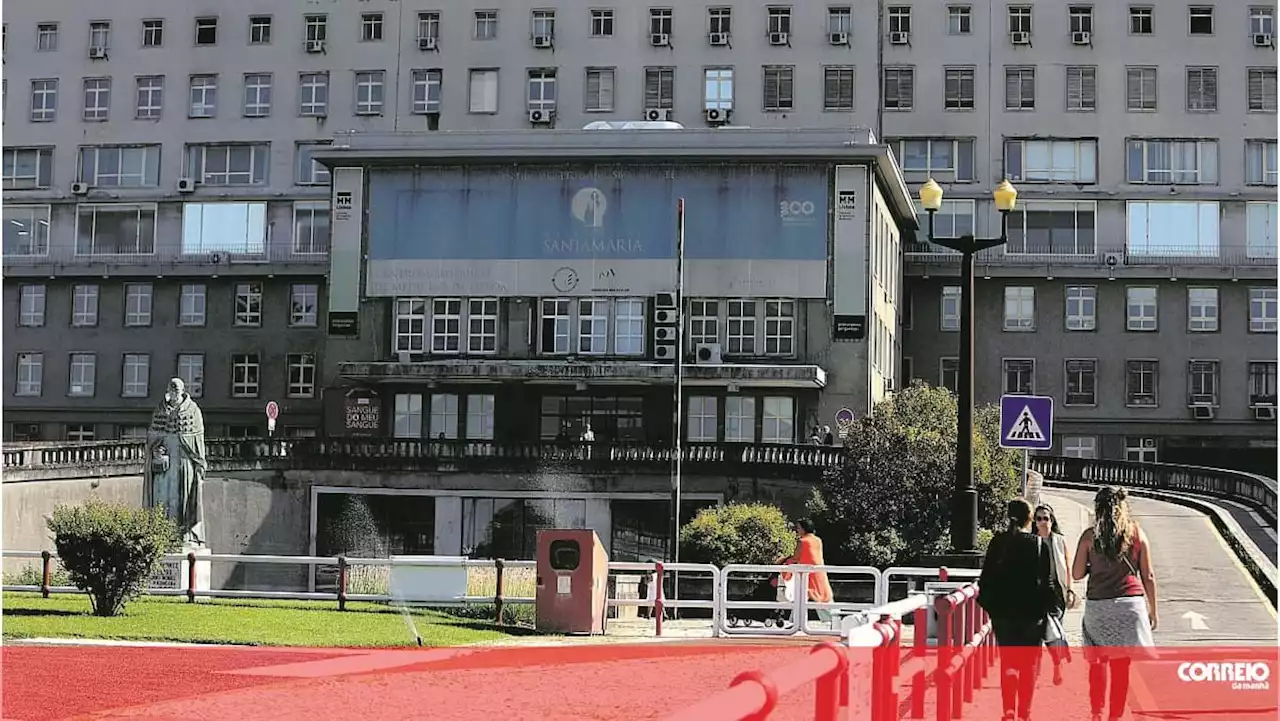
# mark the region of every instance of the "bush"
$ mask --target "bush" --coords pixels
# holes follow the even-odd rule
[[[772,505],[732,503],[721,507],[704,508],[680,531],[680,557],[682,562],[711,564],[720,567],[732,564],[773,564],[779,557],[792,555],[796,546],[796,537],[782,511]]]
[[[88,593],[94,615],[115,616],[121,613],[126,603],[139,595],[150,577],[159,569],[164,554],[176,548],[180,540],[176,524],[159,508],[147,509],[90,501],[82,506],[58,506],[46,524],[53,534],[57,553],[68,574],[71,584]]]
[[[3,586],[41,586],[43,582],[43,573],[42,566],[29,564],[22,567],[21,571],[3,574]],[[50,587],[73,586],[65,569],[61,567],[57,560],[53,560],[50,582]]]

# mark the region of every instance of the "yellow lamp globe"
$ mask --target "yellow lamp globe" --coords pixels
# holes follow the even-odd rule
[[[1005,178],[993,191],[993,197],[996,207],[999,211],[1006,212],[1014,210],[1018,193],[1015,187]]]
[[[920,187],[919,194],[921,205],[928,211],[937,211],[941,207],[944,191],[931,177],[927,182]]]

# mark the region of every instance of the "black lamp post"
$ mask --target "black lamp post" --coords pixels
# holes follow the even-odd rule
[[[974,256],[980,251],[1007,243],[1008,215],[1016,205],[1017,191],[1007,180],[1002,181],[993,192],[995,204],[1001,215],[1000,236],[995,238],[979,238],[969,234],[956,237],[936,237],[934,233],[934,215],[942,206],[943,190],[932,178],[919,191],[920,202],[928,214],[928,236],[931,243],[956,251],[961,254],[961,284],[958,373],[958,431],[951,527],[951,544],[953,554],[977,556],[978,502],[973,475],[974,360],[973,349],[974,321]]]

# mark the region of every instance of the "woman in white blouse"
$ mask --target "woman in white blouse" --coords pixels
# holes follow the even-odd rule
[[[1063,682],[1062,664],[1070,660],[1070,652],[1065,637],[1061,632],[1063,617],[1067,608],[1073,608],[1076,604],[1076,598],[1072,586],[1072,577],[1068,570],[1070,566],[1065,538],[1061,532],[1052,507],[1046,504],[1041,504],[1034,510],[1035,532],[1049,542],[1052,559],[1051,578],[1055,585],[1055,597],[1058,602],[1054,617],[1059,628],[1058,638],[1048,644],[1049,651],[1053,662],[1053,683],[1060,686]]]

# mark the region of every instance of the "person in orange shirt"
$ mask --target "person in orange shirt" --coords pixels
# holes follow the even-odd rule
[[[779,563],[820,566],[825,565],[822,540],[814,533],[814,523],[807,518],[798,520],[794,527],[798,537],[796,553]],[[808,600],[821,603],[829,603],[833,601],[833,592],[826,572],[819,571],[808,574]],[[821,618],[828,618],[829,612],[824,609],[816,612],[810,611],[810,618],[816,615]],[[790,580],[791,573],[783,573],[783,580]]]

